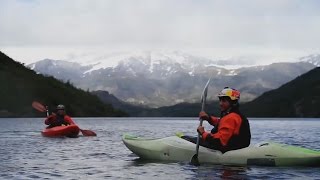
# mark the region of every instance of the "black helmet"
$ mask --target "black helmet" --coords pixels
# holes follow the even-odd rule
[[[56,110],[65,110],[65,106],[61,104],[59,104],[56,108]]]

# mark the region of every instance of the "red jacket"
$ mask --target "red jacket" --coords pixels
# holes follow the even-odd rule
[[[57,125],[61,124],[59,125],[63,124],[67,124],[72,125],[70,124],[75,124],[75,123],[71,118],[70,116],[66,115],[65,115],[63,119],[65,121],[61,123],[62,122],[58,122],[57,115],[53,114],[55,115],[50,115],[50,116],[46,118],[45,123],[47,125],[52,125],[57,124]]]
[[[240,129],[242,123],[242,119],[239,114],[235,113],[230,113],[220,119],[219,119],[215,117],[211,116],[209,122],[210,124],[215,126],[218,125],[218,129],[216,133],[204,132],[202,135],[202,139],[204,140],[211,139],[215,139],[219,140],[222,146],[227,146],[229,142],[229,140],[233,137],[231,136],[239,135]]]

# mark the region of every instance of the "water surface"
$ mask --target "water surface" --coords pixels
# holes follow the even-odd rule
[[[0,122],[0,179],[151,179],[265,179],[320,179],[320,167],[298,167],[235,167],[215,165],[204,165],[197,167],[190,165],[186,162],[172,162],[168,163],[153,161],[143,161],[126,148],[121,139],[122,133],[129,133],[141,136],[156,137],[164,137],[174,135],[175,132],[183,132],[190,135],[197,135],[195,130],[199,123],[196,118],[73,118],[82,129],[89,129],[94,131],[99,135],[95,137],[63,138],[47,138],[41,136],[40,131],[44,128],[43,119],[39,118],[2,118]],[[262,141],[271,141],[300,146],[320,150],[320,119],[255,119],[251,118],[252,144]],[[209,130],[213,127],[205,123],[205,129]]]

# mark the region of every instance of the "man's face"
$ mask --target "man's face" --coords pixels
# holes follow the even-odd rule
[[[227,97],[219,97],[219,101],[220,109],[221,111],[225,111],[230,108],[230,104],[231,105]]]
[[[57,114],[61,115],[65,115],[65,111],[62,109],[58,110],[57,109]]]

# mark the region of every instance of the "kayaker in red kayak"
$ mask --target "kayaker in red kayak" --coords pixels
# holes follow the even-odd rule
[[[46,125],[50,125],[46,128],[50,128],[58,126],[67,125],[75,124],[73,120],[72,120],[70,116],[66,115],[65,108],[65,106],[61,104],[56,107],[56,114],[53,114],[46,118],[45,123]]]

